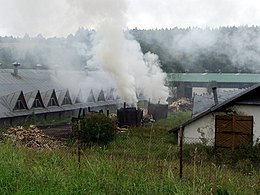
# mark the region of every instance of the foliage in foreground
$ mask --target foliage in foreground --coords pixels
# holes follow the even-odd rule
[[[81,151],[81,159],[79,168],[77,152],[75,147],[53,151],[38,151],[13,147],[10,143],[0,142],[0,194],[223,194],[226,192],[230,194],[260,194],[259,183],[260,177],[259,170],[254,170],[249,176],[243,173],[226,167],[221,167],[206,160],[193,163],[185,163],[183,179],[179,180],[179,160],[178,153],[179,149],[171,136],[168,132],[167,120],[164,120],[164,127],[156,123],[144,128],[135,128],[120,134],[114,140],[104,147],[96,146],[86,148]],[[184,117],[179,117],[175,114],[169,116],[171,121],[187,120]],[[197,157],[200,155],[198,150]]]
[[[82,142],[86,143],[90,143],[107,144],[114,139],[115,135],[115,131],[116,125],[115,121],[103,114],[97,113],[89,113],[91,114],[87,114],[84,118],[80,120],[80,126],[79,135]],[[74,130],[78,131],[76,130],[79,128],[77,125],[79,124],[74,124]]]
[[[203,172],[203,168],[198,165],[194,172],[189,173],[183,180],[178,180],[178,160],[161,160],[150,158],[139,159],[135,158],[130,158],[126,155],[108,154],[107,149],[101,148],[94,148],[83,151],[79,170],[77,158],[73,150],[53,151],[35,151],[22,148],[16,149],[8,143],[0,143],[0,153],[1,157],[0,164],[0,194],[192,194],[210,194],[214,193],[227,192],[231,194],[255,194],[259,193],[259,174],[256,173],[250,176],[245,175],[228,169],[221,169],[216,166],[211,168],[212,174],[210,176]]]

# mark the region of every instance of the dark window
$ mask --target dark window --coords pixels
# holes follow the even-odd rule
[[[49,106],[58,106],[58,105],[55,98],[53,97],[51,97],[49,102],[48,105]]]
[[[21,99],[18,99],[16,104],[14,110],[19,110],[26,109],[26,107],[24,103]]]
[[[43,107],[43,103],[42,103],[40,94],[38,93],[33,103],[32,107],[35,108]]]
[[[71,100],[69,96],[68,91],[65,95],[64,99],[62,103],[62,105],[71,104],[72,104]]]
[[[43,107],[43,106],[40,100],[39,99],[35,99],[32,106],[34,108]]]

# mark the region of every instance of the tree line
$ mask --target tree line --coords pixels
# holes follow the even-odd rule
[[[204,28],[185,28],[157,29],[149,30],[133,29],[126,31],[134,39],[139,42],[141,49],[143,53],[150,51],[158,55],[160,60],[162,69],[166,72],[248,72],[260,72],[260,27],[256,26],[242,26],[234,27]],[[0,37],[0,63],[2,68],[9,68],[13,62],[18,61],[25,66],[22,68],[32,68],[39,64],[44,68],[55,64],[59,65],[73,63],[75,68],[83,68],[92,55],[93,39],[96,31],[80,28],[75,34],[71,34],[66,37],[57,37],[45,38],[40,34],[35,37],[31,37],[27,34],[22,37],[16,37],[10,36]]]

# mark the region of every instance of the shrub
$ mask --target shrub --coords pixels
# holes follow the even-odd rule
[[[115,133],[116,123],[111,119],[103,114],[97,113],[91,113],[82,118],[80,124],[80,138],[83,143],[91,143],[106,144],[110,141],[114,139]]]

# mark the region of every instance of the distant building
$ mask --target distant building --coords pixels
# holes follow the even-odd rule
[[[117,101],[115,97],[114,90],[108,89],[93,89],[89,86],[90,89],[85,89],[80,86],[75,86],[73,92],[63,87],[53,80],[53,74],[55,77],[55,71],[48,70],[22,69],[18,70],[18,66],[14,64],[14,69],[0,69],[0,127],[8,126],[18,124],[22,124],[28,120],[33,112],[39,120],[55,119],[77,115],[80,108],[87,112],[89,107],[90,108],[97,111],[101,109],[116,109]],[[79,74],[85,74],[84,71]]]
[[[183,97],[192,98],[195,94],[202,95],[211,92],[211,88],[214,86],[223,91],[247,88],[255,84],[260,83],[260,74],[256,74],[234,73],[167,73],[167,84],[170,88],[173,94],[171,95],[178,99]]]

